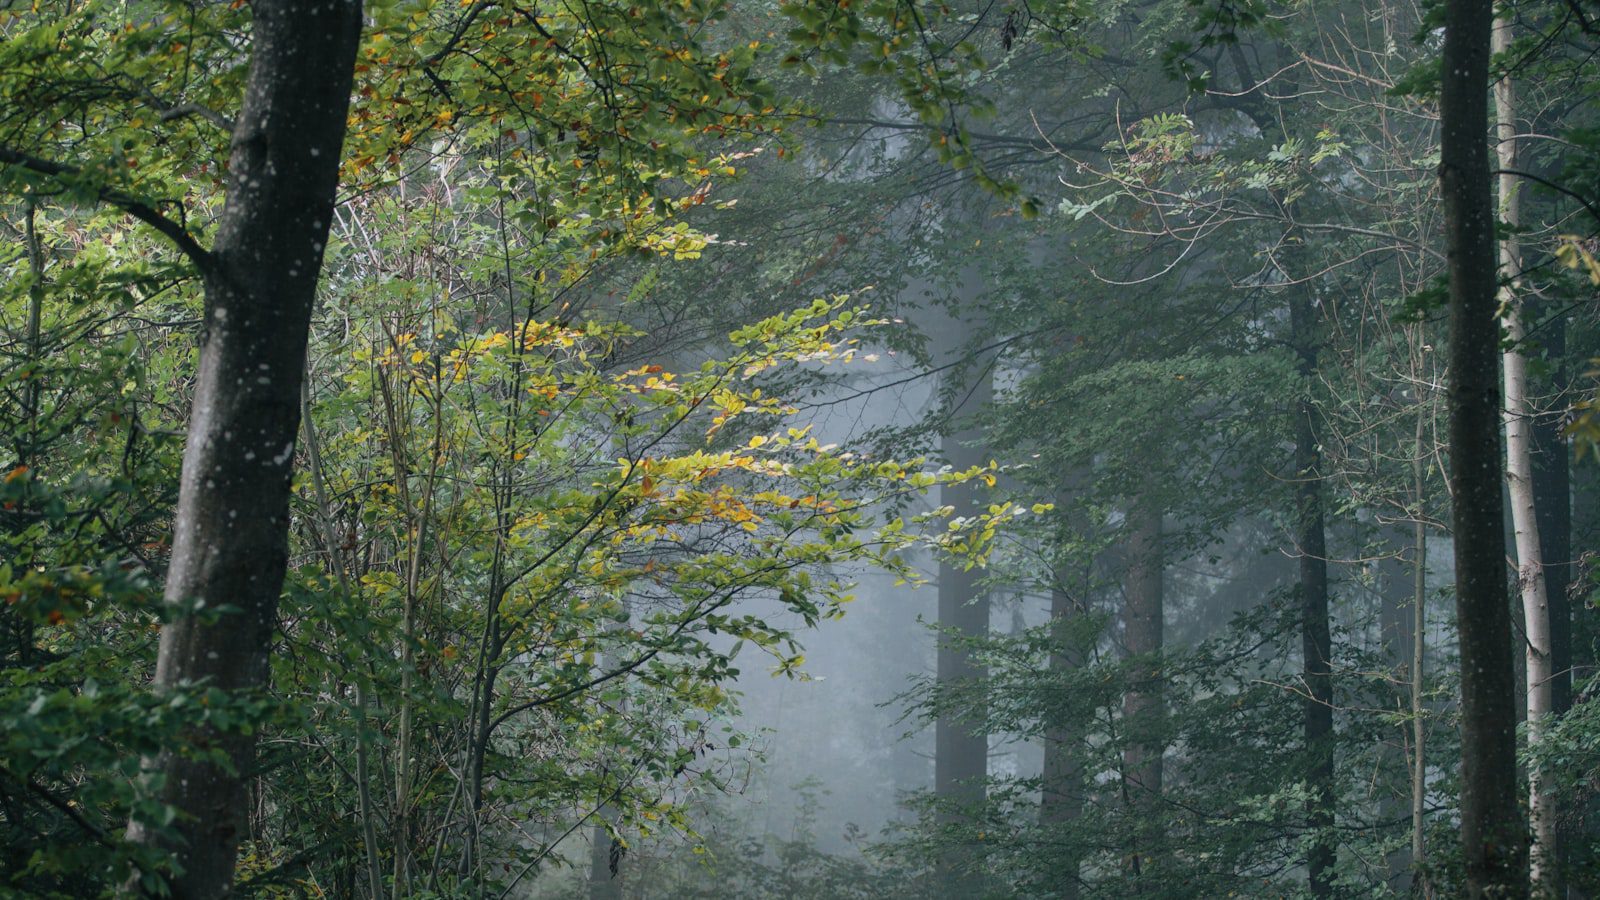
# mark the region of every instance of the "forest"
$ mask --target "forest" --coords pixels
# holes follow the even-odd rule
[[[1600,2],[1576,0],[0,0],[0,897],[515,898],[1560,898],[1600,896]]]

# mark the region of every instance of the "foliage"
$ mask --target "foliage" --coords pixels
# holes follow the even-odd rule
[[[1380,4],[783,2],[531,3],[368,0],[340,191],[311,340],[284,593],[268,690],[230,695],[203,684],[152,693],[155,637],[178,614],[228,622],[236,608],[177,609],[160,602],[200,325],[196,250],[213,238],[251,46],[249,3],[59,1],[0,7],[0,434],[0,892],[74,897],[161,890],[172,861],[121,839],[127,820],[171,826],[150,763],[166,753],[216,757],[205,730],[261,735],[240,890],[266,896],[482,896],[565,890],[589,840],[633,884],[679,896],[938,897],[950,868],[969,867],[988,896],[1298,896],[1312,845],[1336,845],[1335,891],[1355,897],[1459,891],[1454,721],[1442,435],[1435,106],[1429,13]],[[812,631],[855,627],[853,582],[867,574],[916,584],[939,561],[972,573],[1013,626],[974,636],[933,629],[982,664],[971,681],[917,680],[898,697],[912,731],[940,720],[978,724],[1007,757],[1047,747],[1056,776],[1032,762],[992,766],[981,805],[915,794],[881,835],[850,831],[846,853],[824,852],[828,795],[811,784],[787,837],[757,827],[736,796],[762,760],[740,716],[740,688],[759,670],[803,682]],[[1593,356],[1595,98],[1530,88],[1541,143],[1526,173],[1538,192],[1525,282],[1548,304],[1531,345],[1548,404],[1585,456],[1600,438],[1591,384],[1565,374]],[[1319,827],[1305,731],[1304,620],[1294,569],[1307,481],[1322,499],[1332,581],[1335,825]],[[1510,74],[1531,85],[1590,85],[1592,34],[1563,7],[1529,5]],[[1598,724],[1590,684],[1528,758],[1557,778],[1574,832],[1592,822]],[[1125,640],[1136,509],[1158,512],[1166,647],[1134,655]],[[821,409],[913,397],[913,425],[872,420],[838,446],[820,436]],[[1137,796],[1131,773],[1153,747],[1167,774],[1153,803]],[[1410,860],[1412,794],[1421,795],[1426,862]],[[1578,665],[1591,658],[1592,604],[1577,603]],[[979,381],[994,384],[995,402],[955,423]],[[943,466],[934,443],[983,455],[981,466]],[[975,489],[983,498],[959,512],[943,488]],[[1410,781],[1418,733],[1427,738],[1421,786]],[[1155,714],[1128,711],[1157,682]]]

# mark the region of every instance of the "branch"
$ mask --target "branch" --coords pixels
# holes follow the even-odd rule
[[[185,103],[163,109],[160,115],[161,121],[169,121],[193,115],[206,120],[222,130],[231,134],[235,129],[235,123],[227,117],[205,106],[194,103]]]
[[[1572,190],[1543,177],[1529,172],[1507,169],[1495,169],[1489,172],[1491,176],[1504,174],[1524,178],[1538,183],[1570,198],[1582,205],[1596,221],[1600,221],[1600,209],[1595,206],[1594,202]]]
[[[1080,140],[1070,143],[1054,144],[1046,137],[1042,136],[1038,139],[978,131],[968,131],[968,137],[977,143],[1002,146],[1023,147],[1041,151],[1050,151],[1061,145],[1086,152],[1095,152],[1101,148],[1101,143],[1092,143],[1088,140]],[[941,128],[926,123],[890,120],[868,117],[795,116],[794,118],[822,125],[837,125],[860,126],[870,129],[880,129],[902,131],[921,131],[936,134],[942,133]],[[1040,127],[1035,119],[1036,130]]]
[[[202,246],[184,226],[163,214],[148,203],[112,188],[101,187],[96,192],[97,199],[117,207],[136,219],[152,227],[170,239],[180,251],[190,258],[204,274],[215,268],[215,259],[211,252]],[[53,177],[73,177],[83,174],[79,168],[38,157],[0,145],[0,164],[16,166],[36,173]]]
[[[1593,35],[1600,34],[1600,27],[1590,20],[1583,10],[1580,0],[1565,0],[1566,7],[1576,20],[1581,31],[1586,34]]]

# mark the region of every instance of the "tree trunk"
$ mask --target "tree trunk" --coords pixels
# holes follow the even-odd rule
[[[1550,616],[1533,486],[1533,406],[1528,398],[1529,382],[1525,328],[1520,297],[1522,259],[1517,229],[1522,224],[1519,177],[1509,173],[1518,169],[1515,85],[1508,73],[1495,82],[1497,178],[1499,217],[1508,228],[1499,242],[1498,260],[1503,276],[1498,301],[1504,317],[1509,345],[1503,353],[1507,480],[1517,559],[1517,582],[1523,607],[1526,686],[1525,705],[1529,747],[1541,741],[1552,713],[1551,688]],[[1530,861],[1530,879],[1535,894],[1552,893],[1553,860],[1557,851],[1557,832],[1553,796],[1539,767],[1528,767],[1529,816],[1534,840]],[[1512,49],[1512,22],[1501,16],[1494,21],[1491,52],[1499,55]]]
[[[233,136],[226,205],[204,276],[206,328],[187,439],[165,599],[175,616],[161,631],[156,678],[158,690],[202,682],[232,692],[264,687],[268,674],[268,654],[287,557],[288,502],[309,321],[333,208],[361,19],[357,0],[312,5],[279,0],[258,0],[253,5],[251,68]],[[161,779],[161,799],[181,811],[171,849],[183,871],[170,884],[179,899],[229,896],[236,854],[245,823],[245,785],[253,766],[255,735],[207,730],[190,737],[226,753],[228,767],[170,751],[146,763]],[[163,843],[160,832],[135,819],[128,828],[129,840],[146,846]],[[202,605],[209,612],[226,605],[237,609],[214,620],[178,612]]]
[[[1384,554],[1377,564],[1375,581],[1380,607],[1380,649],[1394,694],[1384,700],[1393,703],[1397,712],[1410,708],[1409,686],[1414,644],[1411,602],[1414,595],[1414,573],[1409,561],[1413,538],[1409,532],[1397,527],[1384,532]],[[1410,719],[1404,719],[1401,726],[1401,739],[1398,743],[1389,734],[1380,735],[1375,748],[1375,764],[1386,781],[1391,771],[1404,773],[1405,790],[1391,790],[1386,783],[1378,797],[1377,812],[1382,821],[1400,821],[1411,816]],[[1386,855],[1387,871],[1386,883],[1397,896],[1410,896],[1413,877],[1412,847],[1408,844],[1394,846]]]
[[[596,822],[592,829],[591,858],[589,885],[590,900],[623,900],[625,887],[622,868],[624,848],[612,835],[608,825],[614,827],[619,819],[616,803],[626,786],[625,781],[615,790],[607,793],[596,811]],[[609,624],[606,629],[613,633],[629,630],[631,623],[631,603],[626,595],[621,601],[624,611],[624,619]],[[606,654],[602,653],[597,656],[597,664],[603,668],[606,664]],[[627,702],[625,697],[618,705],[621,710],[626,711]]]
[[[1427,582],[1427,483],[1424,444],[1427,423],[1419,403],[1412,471],[1414,495],[1413,548],[1413,598],[1409,692],[1412,733],[1411,800],[1411,848],[1415,893],[1426,900],[1431,900],[1433,894],[1428,870],[1425,829],[1427,782],[1425,705],[1424,701],[1426,634]]]
[[[615,819],[615,812],[608,803],[597,814],[602,821],[593,826],[589,883],[589,900],[621,900],[624,896],[624,883],[620,868],[621,861],[620,848],[614,841],[604,822]]]
[[[21,427],[14,438],[17,468],[22,469],[35,467],[41,448],[39,424],[43,395],[42,312],[46,293],[44,252],[36,227],[37,208],[35,199],[30,195],[26,200],[24,234],[30,278],[28,293],[26,385],[23,392],[24,406]],[[5,616],[14,635],[17,659],[22,666],[33,665],[36,638],[32,618],[12,614],[9,609]],[[11,527],[19,531],[26,526],[27,518],[18,516]],[[0,649],[0,662],[4,661],[4,651]]]
[[[1159,657],[1164,643],[1164,614],[1162,528],[1162,509],[1151,499],[1142,497],[1134,502],[1128,513],[1127,565],[1124,587],[1124,647],[1136,661],[1124,699],[1124,727],[1130,738],[1123,752],[1123,782],[1128,802],[1139,822],[1136,832],[1156,838],[1159,822],[1153,815],[1162,791],[1164,746],[1160,737],[1164,716],[1163,678]],[[1137,877],[1147,868],[1151,852],[1136,838],[1128,860],[1129,871]]]
[[[1083,813],[1084,776],[1076,747],[1082,740],[1083,723],[1068,720],[1069,713],[1064,713],[1045,731],[1039,823],[1047,829],[1065,826]],[[1073,579],[1068,565],[1057,566],[1052,588],[1050,616],[1053,633],[1053,648],[1048,665],[1053,673],[1063,674],[1082,667],[1085,662],[1084,650],[1068,625],[1086,614],[1084,601],[1070,586]],[[1079,895],[1079,881],[1082,855],[1077,841],[1068,837],[1055,840],[1062,853],[1059,864],[1062,874],[1059,896],[1066,900],[1075,900]],[[1057,499],[1057,510],[1064,513],[1072,499],[1064,495]]]
[[[986,799],[984,780],[987,774],[988,740],[984,724],[987,707],[977,702],[964,703],[962,715],[942,711],[935,724],[935,793],[945,811],[941,815],[945,825],[963,822],[980,808]],[[979,584],[981,570],[945,561],[940,564],[938,587],[939,626],[954,631],[954,639],[941,637],[937,650],[936,672],[939,685],[949,687],[979,680],[986,674],[967,648],[960,646],[959,641],[988,635],[990,605]],[[987,407],[993,394],[988,359],[971,362],[971,379],[959,387],[953,403],[952,420],[958,422]],[[957,470],[987,462],[982,443],[983,431],[968,422],[943,436],[943,455]],[[971,516],[980,510],[981,497],[976,481],[941,488],[941,502],[954,507],[956,516]],[[944,876],[954,893],[974,893],[977,880],[957,875],[954,857]]]
[[[1331,897],[1336,854],[1332,836],[1335,807],[1335,771],[1331,663],[1332,655],[1324,504],[1321,468],[1322,456],[1316,432],[1316,407],[1308,396],[1301,396],[1295,414],[1296,521],[1295,536],[1298,561],[1298,588],[1301,611],[1303,678],[1306,693],[1303,704],[1303,731],[1306,750],[1306,779],[1311,795],[1307,802],[1307,825],[1314,836],[1307,857],[1309,887],[1314,897]],[[1307,392],[1318,363],[1311,299],[1304,290],[1296,290],[1290,302],[1291,328]]]
[[[24,390],[23,433],[17,443],[18,466],[31,466],[39,447],[38,422],[42,397],[43,374],[40,370],[43,360],[41,349],[42,310],[45,296],[45,281],[43,248],[36,229],[37,206],[34,198],[30,195],[26,202],[24,234],[30,277],[26,333],[27,351],[26,386]]]
[[[1552,370],[1546,393],[1556,398],[1552,405],[1534,419],[1532,432],[1533,452],[1532,480],[1546,592],[1550,612],[1551,706],[1557,716],[1571,709],[1573,697],[1572,612],[1570,594],[1573,572],[1570,449],[1562,430],[1569,385],[1566,367],[1566,317],[1558,316],[1540,327],[1538,335]]]
[[[320,445],[314,420],[311,399],[311,369],[307,364],[300,390],[301,415],[308,469],[312,479],[317,511],[315,523],[329,556],[329,566],[335,575],[341,592],[347,597],[355,596],[350,567],[344,557],[334,526],[335,516],[324,478]],[[356,695],[356,782],[364,848],[366,855],[370,890],[375,900],[383,900],[385,895],[376,830],[376,809],[372,798],[368,730],[369,699],[364,685],[366,671],[355,674],[354,687]],[[396,879],[396,893],[400,891],[400,881]]]
[[[1552,370],[1545,393],[1556,399],[1536,415],[1532,424],[1532,482],[1549,619],[1550,678],[1550,704],[1553,716],[1560,717],[1571,709],[1573,698],[1573,651],[1570,588],[1573,576],[1572,523],[1569,447],[1562,430],[1568,384],[1565,366],[1566,344],[1565,317],[1559,315],[1540,326],[1539,337]],[[1556,895],[1561,896],[1573,841],[1582,839],[1572,826],[1576,811],[1565,809],[1559,796],[1553,813],[1557,821],[1555,856],[1552,862]]]
[[[1449,411],[1458,630],[1460,645],[1462,739],[1461,830],[1469,896],[1524,896],[1528,890],[1525,839],[1518,799],[1516,748],[1518,715],[1506,584],[1497,372],[1500,335],[1496,313],[1495,233],[1486,134],[1492,3],[1488,0],[1446,0],[1441,79],[1441,181],[1448,263],[1450,308]]]
[[[429,413],[434,427],[427,449],[429,460],[420,506],[411,495],[405,419],[408,414],[401,402],[404,387],[391,384],[388,374],[379,372],[377,377],[393,470],[393,482],[402,512],[405,547],[402,614],[399,658],[401,677],[397,733],[394,749],[395,769],[393,810],[391,831],[393,846],[392,877],[396,895],[404,895],[409,875],[413,827],[411,819],[412,770],[415,706],[413,698],[421,568],[443,455],[443,395],[434,390]]]

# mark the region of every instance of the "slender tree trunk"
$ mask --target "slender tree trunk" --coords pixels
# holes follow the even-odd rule
[[[28,361],[24,394],[24,434],[18,442],[18,461],[21,466],[31,465],[38,446],[38,420],[42,395],[42,374],[40,370],[43,360],[41,343],[42,311],[45,292],[43,250],[36,228],[36,203],[30,195],[26,203],[24,234],[30,274],[29,297],[26,331]]]
[[[401,413],[387,374],[381,371],[376,375],[383,403],[384,419],[393,469],[394,486],[400,503],[407,558],[399,653],[401,678],[398,723],[394,752],[395,781],[391,833],[392,851],[392,878],[397,896],[404,896],[410,849],[410,770],[414,708],[411,698],[415,665],[414,648],[416,626],[417,582],[425,525],[415,514],[409,487],[409,474],[399,417]]]
[[[405,892],[410,865],[412,833],[411,816],[411,771],[415,706],[413,699],[421,567],[443,455],[443,392],[434,385],[430,415],[434,426],[428,448],[430,462],[423,485],[420,509],[410,490],[410,466],[406,449],[407,430],[404,421],[408,414],[399,396],[403,391],[391,384],[386,373],[379,372],[377,379],[383,403],[385,424],[394,472],[394,483],[402,514],[406,548],[399,662],[401,675],[397,737],[395,744],[395,784],[392,828],[393,854],[392,876],[397,896]]]
[[[1567,900],[1589,900],[1600,897],[1600,832],[1600,797],[1591,792],[1581,797],[1570,809],[1569,827],[1572,839],[1566,846],[1570,856],[1572,878],[1568,884]],[[1573,547],[1581,548],[1574,556],[1583,560],[1582,568],[1575,560],[1570,570],[1574,576],[1593,565],[1595,547],[1600,546],[1600,467],[1579,463],[1568,470],[1571,506],[1570,510]],[[1593,606],[1580,599],[1572,608],[1572,629],[1576,639],[1572,643],[1572,681],[1576,688],[1600,672],[1593,638],[1597,622]],[[1595,702],[1593,689],[1572,695],[1570,711]]]
[[[1569,385],[1566,367],[1566,324],[1563,316],[1558,316],[1540,327],[1538,335],[1552,369],[1547,392],[1556,399],[1533,421],[1533,488],[1546,592],[1550,613],[1551,705],[1555,715],[1562,715],[1571,708],[1573,699],[1573,665],[1571,588],[1573,573],[1570,449],[1562,428]]]
[[[1393,701],[1397,712],[1410,708],[1409,688],[1414,640],[1411,631],[1414,621],[1409,607],[1413,594],[1413,573],[1410,558],[1413,536],[1407,531],[1397,528],[1385,534],[1390,551],[1375,565],[1380,612],[1380,648],[1388,670],[1392,673]],[[1390,735],[1380,735],[1375,747],[1376,764],[1386,780],[1391,769],[1404,773],[1405,791],[1389,790],[1386,784],[1378,797],[1377,814],[1387,822],[1409,817],[1411,810],[1410,732],[1407,718],[1401,726],[1401,740],[1397,743]],[[1410,896],[1413,878],[1412,849],[1408,844],[1395,846],[1386,856],[1388,886],[1399,896]]]
[[[1458,631],[1460,644],[1462,738],[1461,827],[1468,896],[1523,897],[1528,891],[1525,834],[1518,801],[1516,748],[1518,716],[1506,580],[1499,423],[1497,285],[1494,218],[1486,137],[1488,122],[1488,72],[1493,11],[1491,0],[1446,0],[1441,83],[1441,181],[1448,263],[1450,306],[1449,410]]]
[[[361,32],[361,4],[355,0],[310,4],[282,0],[255,0],[252,21],[252,61],[232,141],[226,205],[204,276],[206,298],[205,331],[184,459],[165,600],[176,614],[162,629],[155,679],[159,690],[202,682],[229,691],[259,689],[268,678],[268,654],[287,557],[288,502],[310,316],[334,203],[356,52]],[[170,884],[177,898],[215,898],[230,895],[236,853],[245,825],[245,784],[253,768],[255,734],[207,731],[191,736],[224,752],[229,766],[170,751],[147,763],[161,777],[160,798],[180,811],[173,839],[135,819],[127,834],[135,844],[166,844],[183,870]],[[198,605],[238,609],[215,620],[184,613]]]
[[[613,837],[608,825],[614,826],[618,820],[617,800],[626,786],[625,781],[616,790],[607,792],[596,813],[596,821],[592,833],[589,885],[590,900],[623,900],[625,889],[622,866],[623,860],[623,848]],[[612,633],[625,631],[630,627],[631,604],[625,596],[621,601],[624,612],[623,620],[610,623],[606,629]],[[602,653],[597,656],[597,663],[603,670],[607,654]],[[620,703],[620,711],[626,711],[626,697]],[[602,791],[606,789],[602,778]]]
[[[1331,897],[1337,850],[1332,838],[1335,807],[1335,771],[1331,665],[1332,655],[1321,453],[1316,432],[1316,407],[1308,395],[1299,399],[1295,417],[1296,535],[1304,684],[1303,729],[1306,752],[1306,779],[1311,795],[1307,802],[1307,824],[1314,836],[1307,856],[1309,886],[1313,897]],[[1304,290],[1296,290],[1290,302],[1291,327],[1307,392],[1317,367],[1318,356],[1311,299]]]
[[[1538,334],[1552,371],[1546,389],[1553,399],[1535,416],[1532,426],[1533,458],[1532,482],[1549,616],[1550,678],[1550,703],[1553,716],[1560,717],[1571,709],[1573,697],[1572,607],[1569,593],[1573,574],[1571,493],[1568,444],[1562,430],[1568,384],[1565,370],[1566,340],[1564,316],[1559,315],[1541,325]],[[1572,826],[1576,815],[1558,795],[1554,812],[1558,827],[1552,884],[1558,897],[1563,894],[1573,841],[1583,839]]]
[[[1413,552],[1413,618],[1409,685],[1412,734],[1412,760],[1411,779],[1412,865],[1418,893],[1427,900],[1433,896],[1428,870],[1425,829],[1427,787],[1426,732],[1424,693],[1426,634],[1427,576],[1426,469],[1423,442],[1426,434],[1424,417],[1419,407],[1415,439],[1415,454],[1411,462],[1414,493]]]
[[[1158,834],[1158,803],[1163,787],[1163,746],[1164,695],[1160,659],[1164,641],[1163,514],[1159,505],[1143,496],[1134,502],[1128,512],[1127,566],[1124,587],[1124,643],[1127,654],[1136,661],[1124,699],[1123,722],[1129,737],[1123,753],[1123,782],[1130,808],[1142,819],[1136,831],[1153,840]],[[1128,859],[1128,870],[1137,877],[1148,867],[1152,854],[1137,838]]]
[[[502,668],[500,658],[504,649],[500,613],[505,591],[501,581],[501,553],[498,548],[491,578],[490,594],[482,648],[480,652],[477,692],[471,710],[470,737],[467,753],[464,812],[465,816],[464,845],[457,870],[464,879],[474,878],[476,869],[482,862],[479,855],[487,755],[492,738],[493,724],[493,707],[498,677]]]
[[[30,277],[26,335],[27,347],[26,384],[23,391],[24,403],[22,427],[14,439],[19,469],[36,466],[36,458],[42,448],[38,424],[41,411],[43,380],[42,324],[42,312],[45,296],[45,266],[43,248],[36,227],[37,207],[31,194],[26,201],[24,234]],[[30,617],[7,615],[13,626],[19,663],[26,667],[33,663],[35,644],[35,626]],[[18,519],[15,528],[22,528],[25,520]]]
[[[334,526],[334,514],[326,487],[319,440],[312,412],[310,385],[310,368],[308,364],[301,386],[301,414],[308,468],[311,475],[317,507],[317,524],[329,556],[329,562],[342,591],[348,598],[356,593]],[[365,672],[358,672],[355,677],[356,705],[356,770],[358,805],[371,894],[377,900],[383,900],[385,892],[376,833],[376,814],[370,786],[370,753],[367,733],[369,702],[364,682]]]
[[[1517,557],[1518,583],[1523,608],[1528,742],[1531,748],[1542,739],[1552,713],[1551,626],[1533,484],[1533,406],[1528,397],[1529,383],[1525,328],[1519,292],[1522,260],[1517,229],[1521,224],[1520,187],[1514,172],[1518,167],[1515,85],[1508,73],[1495,82],[1499,217],[1508,228],[1499,242],[1498,258],[1503,278],[1499,298],[1510,346],[1502,353],[1504,380],[1507,480]],[[1552,863],[1558,851],[1554,798],[1539,767],[1528,766],[1529,813],[1533,839],[1529,876],[1535,894],[1551,894]],[[1509,52],[1513,38],[1511,21],[1501,16],[1493,22],[1492,53]]]

